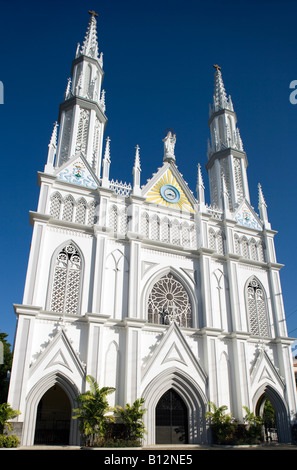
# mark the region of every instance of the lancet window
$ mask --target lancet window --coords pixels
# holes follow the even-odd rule
[[[50,306],[51,311],[59,313],[72,314],[79,314],[79,305],[81,290],[82,260],[81,255],[73,244],[69,243],[60,250],[54,262],[52,286]]]
[[[86,216],[86,203],[84,199],[80,199],[77,204],[76,209],[75,222],[81,224],[85,224]]]
[[[264,336],[270,336],[268,322],[268,315],[266,303],[266,298],[264,290],[257,278],[253,277],[249,282],[246,288],[246,299],[250,329],[250,331],[253,335]]]
[[[183,284],[170,273],[164,276],[158,281],[154,285],[149,295],[148,304],[148,323],[164,324],[167,325],[175,321],[182,327],[192,327],[192,310],[189,296]]]
[[[61,210],[62,199],[60,194],[58,193],[54,193],[51,198],[50,211],[51,218],[52,217],[56,219],[59,219]]]

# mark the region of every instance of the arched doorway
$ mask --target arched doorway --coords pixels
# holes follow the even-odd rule
[[[266,434],[265,438],[270,441],[276,441],[284,443],[287,442],[291,442],[291,432],[288,412],[285,403],[276,390],[269,386],[263,388],[256,394],[255,409],[256,414],[260,416],[266,420]],[[264,430],[263,429],[265,435],[265,428]]]
[[[156,444],[188,444],[188,415],[186,406],[182,399],[176,391],[172,388],[163,394],[156,407]]]
[[[35,434],[34,444],[57,445],[69,445],[69,439],[71,416],[71,406],[69,398],[61,386],[56,384],[45,393],[39,402],[37,412]]]

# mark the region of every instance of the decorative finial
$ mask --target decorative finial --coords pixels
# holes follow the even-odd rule
[[[89,15],[90,13],[92,17],[98,17],[98,15],[93,9],[92,11],[88,11]]]
[[[139,170],[140,171],[141,171],[140,162],[140,156],[139,152],[140,148],[139,145],[136,145],[136,149],[135,158],[134,168]]]
[[[221,70],[221,67],[218,65],[216,64],[212,66],[217,69],[216,70],[216,71]]]

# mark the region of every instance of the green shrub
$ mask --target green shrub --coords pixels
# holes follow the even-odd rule
[[[15,435],[8,435],[0,434],[0,448],[15,448],[19,446],[20,442],[17,436]]]
[[[245,424],[237,422],[230,413],[226,414],[227,406],[217,407],[214,403],[210,402],[209,405],[211,410],[206,413],[206,418],[209,419],[213,442],[216,444],[227,445],[234,445],[255,444],[260,442],[262,437],[262,428],[263,420],[251,412],[247,407],[243,407],[246,413],[244,420]]]

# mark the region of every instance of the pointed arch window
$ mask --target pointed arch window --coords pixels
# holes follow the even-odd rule
[[[72,222],[73,218],[74,205],[74,201],[72,197],[73,196],[67,196],[64,202],[63,215],[62,219],[65,221],[67,221]]]
[[[183,223],[185,224],[182,224],[182,229],[181,233],[182,237],[182,245],[186,247],[189,247],[190,243],[190,236],[189,227],[187,223]]]
[[[151,236],[152,240],[159,240],[160,238],[160,221],[158,216],[153,216],[151,220]]]
[[[110,210],[109,215],[109,227],[115,232],[119,231],[118,230],[118,212],[117,207],[113,205]]]
[[[141,216],[141,231],[142,235],[143,235],[147,238],[149,238],[149,217],[147,213],[145,212],[143,212]]]
[[[88,110],[82,109],[80,111],[80,116],[78,125],[77,136],[76,146],[75,150],[76,152],[80,152],[84,154],[86,153],[87,145],[88,134],[89,124],[89,119],[90,113]]]
[[[172,243],[176,245],[179,245],[180,243],[180,225],[178,221],[176,220],[174,220],[172,224]]]
[[[265,292],[261,284],[255,276],[248,283],[246,289],[246,299],[250,329],[250,331],[253,335],[262,336],[270,336],[268,321],[268,315],[266,303],[266,297]]]
[[[148,304],[148,323],[165,324],[169,324],[175,321],[182,327],[192,327],[192,310],[189,296],[183,284],[170,273],[164,276],[158,281],[154,285],[149,295]]]
[[[58,313],[73,314],[78,314],[80,301],[82,272],[82,258],[80,253],[72,243],[69,243],[62,248],[54,260],[52,287],[51,293],[50,306],[51,311]]]
[[[216,244],[215,233],[213,229],[211,229],[213,228],[209,229],[209,248],[213,250],[216,250]]]
[[[56,218],[54,219],[59,219],[60,215],[62,202],[62,198],[60,194],[59,193],[55,193],[51,196],[50,213],[51,217]]]
[[[167,217],[166,217],[162,220],[161,227],[161,238],[163,242],[165,242],[169,243],[170,241],[170,226],[169,221]]]
[[[76,207],[76,209],[75,222],[81,224],[85,224],[86,216],[86,202],[84,199],[80,199],[77,204]]]

